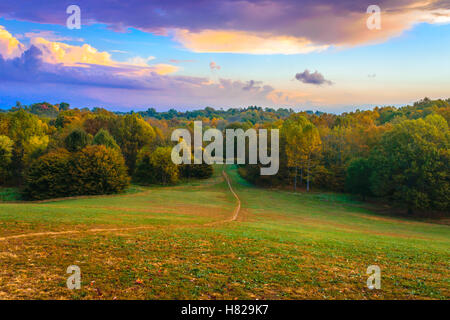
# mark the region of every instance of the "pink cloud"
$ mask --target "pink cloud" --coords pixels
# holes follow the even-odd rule
[[[120,31],[133,27],[144,31],[167,35],[174,31],[177,39],[188,49],[198,52],[231,52],[264,54],[269,53],[302,53],[321,50],[329,46],[350,46],[374,42],[379,42],[400,34],[417,23],[450,23],[450,6],[447,0],[378,0],[376,4],[382,8],[382,30],[373,31],[366,28],[367,8],[374,1],[364,0],[359,1],[347,0],[338,1],[330,0],[267,0],[263,1],[251,0],[237,1],[231,0],[187,1],[176,0],[170,1],[157,0],[153,1],[136,0],[122,1],[100,1],[78,0],[77,4],[81,8],[83,24],[98,22],[107,24],[110,28]],[[35,0],[31,6],[28,1],[17,0],[0,4],[0,13],[3,17],[46,23],[54,23],[64,25],[67,17],[64,9],[72,2],[65,0]]]

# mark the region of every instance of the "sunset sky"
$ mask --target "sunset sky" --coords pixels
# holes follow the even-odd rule
[[[285,0],[249,1],[233,0],[182,1],[154,1],[134,0],[122,1],[54,0],[12,1],[0,0],[0,107],[7,108],[20,101],[24,104],[43,101],[54,103],[65,101],[76,107],[105,107],[112,110],[140,110],[154,107],[158,110],[202,108],[208,106],[222,108],[256,105],[264,107],[287,107],[337,112],[382,105],[404,105],[425,97],[450,98],[450,0],[385,0],[379,1]],[[374,4],[381,8],[381,30],[369,30],[366,25],[368,6]],[[68,30],[66,8],[73,3],[81,8],[81,29]]]

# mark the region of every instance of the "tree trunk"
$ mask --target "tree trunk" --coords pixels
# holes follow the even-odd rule
[[[297,172],[298,168],[296,165],[295,169],[294,182],[294,192],[296,192],[297,182]]]
[[[309,192],[309,188],[310,176],[310,159],[308,159],[307,172],[307,192]]]
[[[304,184],[303,183],[303,165],[301,169],[300,172],[301,170],[300,181],[300,185]]]
[[[407,210],[408,215],[413,215],[413,210],[411,206],[409,204]]]

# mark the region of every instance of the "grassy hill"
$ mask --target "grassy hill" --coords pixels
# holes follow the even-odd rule
[[[227,168],[234,189],[242,202],[237,221],[229,221],[237,202],[221,174],[221,167],[217,169],[212,179],[170,187],[138,187],[129,193],[117,196],[90,197],[35,203],[0,203],[0,298],[69,299],[256,299],[342,299],[346,298],[367,299],[411,299],[420,298],[449,299],[450,226],[428,223],[379,215],[339,194],[308,194],[255,188],[241,179],[234,168]],[[70,291],[66,287],[66,268],[71,265],[79,265],[82,275],[82,289]],[[381,269],[381,290],[369,290],[366,286],[368,265],[378,265]]]

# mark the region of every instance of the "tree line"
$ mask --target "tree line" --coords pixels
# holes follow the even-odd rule
[[[168,136],[168,127],[163,125],[159,128],[138,114],[118,115],[103,109],[97,109],[93,112],[88,110],[71,109],[65,105],[63,109],[59,109],[55,117],[38,116],[25,107],[16,108],[4,113],[0,113],[0,185],[19,187],[25,199],[31,200],[83,195],[109,194],[123,192],[131,181],[142,184],[176,184],[180,179],[191,178],[206,178],[212,176],[213,168],[209,165],[194,166],[188,165],[177,166],[171,160],[172,143]]]
[[[36,199],[85,194],[102,194],[122,192],[131,181],[144,184],[173,184],[184,178],[205,178],[212,175],[213,169],[207,165],[174,165],[171,160],[171,149],[175,142],[169,140],[172,132],[175,128],[187,128],[193,135],[193,120],[203,121],[203,129],[280,129],[280,169],[275,176],[261,176],[259,165],[240,165],[239,174],[254,184],[271,187],[290,187],[297,191],[324,190],[352,193],[364,199],[378,199],[401,206],[409,212],[446,213],[450,212],[449,143],[450,100],[431,100],[426,98],[411,105],[400,107],[377,107],[370,110],[336,114],[316,112],[295,112],[291,109],[277,109],[250,107],[242,109],[217,110],[210,108],[184,112],[157,112],[153,109],[138,113],[120,113],[98,108],[92,110],[72,108],[66,102],[54,105],[45,102],[24,106],[19,103],[7,112],[0,113],[0,184],[20,186],[26,198]]]
[[[315,189],[354,193],[364,200],[368,198],[381,200],[405,208],[408,213],[450,214],[450,133],[449,129],[450,113],[450,100],[432,100],[425,98],[411,106],[374,108],[373,110],[351,112],[335,115],[326,113],[320,114],[296,113],[283,120],[260,126],[270,129],[279,129],[281,137],[280,146],[280,170],[276,176],[260,176],[258,165],[244,165],[239,170],[240,174],[254,183],[264,186],[281,186],[292,185],[294,190],[300,187],[309,191],[313,185]]]

